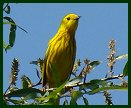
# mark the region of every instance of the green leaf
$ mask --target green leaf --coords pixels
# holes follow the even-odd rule
[[[9,93],[5,95],[9,98],[14,97],[22,97],[26,95],[29,95],[31,93],[38,93],[43,95],[44,93],[44,92],[38,89],[32,88],[25,88],[27,89],[22,89],[16,90],[10,93]]]
[[[5,10],[6,13],[9,14],[10,14],[10,6],[8,5]]]
[[[9,22],[3,22],[3,24],[5,24],[16,25],[15,23]]]
[[[43,105],[54,105],[55,104],[54,101],[50,101],[43,103]]]
[[[3,41],[3,48],[5,49],[7,46],[4,40]]]
[[[77,105],[77,99],[83,96],[83,93],[79,91],[72,90],[71,98],[70,105]]]
[[[27,33],[28,32],[19,26],[17,25],[16,24],[13,20],[12,18],[8,17],[4,17],[2,18],[6,20],[9,22],[3,22],[3,24],[10,24],[11,25],[10,29],[9,40],[9,44],[5,49],[6,53],[7,51],[7,50],[11,49],[14,45],[16,36],[16,29],[17,27],[21,29],[22,30]]]
[[[83,97],[83,98],[85,105],[88,105],[88,100],[87,99]]]
[[[94,90],[98,88],[100,87],[98,86],[103,86],[107,85],[107,82],[99,79],[96,79],[92,80],[90,82],[86,83],[80,87],[80,90],[85,89],[89,89]]]
[[[90,65],[92,70],[97,66],[103,62],[101,61],[94,61],[88,64],[89,65]]]
[[[128,76],[128,60],[123,70],[123,76]]]
[[[51,91],[50,95],[55,95],[61,91],[64,87],[68,80],[66,80],[62,85],[52,92]]]
[[[16,105],[20,105],[24,104],[24,100],[19,100],[9,99],[9,102],[11,102]]]
[[[128,87],[125,87],[117,85],[111,85],[113,86],[105,87],[97,88],[97,89],[87,92],[87,94],[92,95],[101,91],[110,90],[128,90]]]
[[[33,93],[35,92],[31,93],[27,95],[23,96],[23,100],[25,100],[34,99],[38,97],[38,94],[37,96],[38,93]]]
[[[32,86],[31,80],[29,79],[30,78],[24,75],[21,77],[22,83],[22,87],[23,89],[28,88]]]
[[[9,44],[12,48],[13,47],[15,42],[16,32],[15,30],[12,30],[9,35]],[[13,27],[12,29],[14,29]]]
[[[11,24],[12,22],[10,29],[9,40],[9,44],[5,49],[5,51],[10,50],[8,49],[12,49],[10,48],[14,46],[14,45],[16,34],[16,25],[14,21],[12,21],[14,20],[9,17],[4,17],[2,18],[10,22]]]
[[[83,77],[82,76],[78,76],[72,79],[67,83],[66,84],[65,86],[72,86],[82,81]]]
[[[128,54],[126,54],[118,56],[114,59],[119,60],[123,59],[128,58]]]

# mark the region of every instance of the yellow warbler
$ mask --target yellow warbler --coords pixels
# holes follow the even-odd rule
[[[78,25],[78,21],[80,17],[81,16],[79,16],[75,14],[67,14],[62,20],[59,28],[57,32],[51,40],[49,41],[47,50],[45,56],[43,65],[42,70],[42,80],[43,88],[48,82],[50,88],[58,87],[56,79],[57,80],[58,80],[60,84],[64,83],[70,75],[71,74],[75,59],[76,53],[76,49],[75,32],[76,30]]]

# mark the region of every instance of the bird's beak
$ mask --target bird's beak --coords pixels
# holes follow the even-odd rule
[[[82,16],[77,16],[79,17],[75,18],[75,20],[77,20]]]
[[[80,18],[77,19],[81,18],[81,16],[77,16]]]

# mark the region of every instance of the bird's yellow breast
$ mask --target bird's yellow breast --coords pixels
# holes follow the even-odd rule
[[[72,36],[67,32],[61,32],[56,35],[61,35],[61,37],[56,39],[58,40],[56,42],[55,36],[49,43],[47,53],[50,54],[48,58],[47,57],[46,66],[46,71],[47,79],[49,83],[50,87],[52,84],[54,87],[55,78],[53,77],[55,77],[52,71],[52,69],[51,65],[53,65],[55,69],[54,73],[58,75],[55,76],[58,76],[60,83],[64,83],[62,82],[65,81],[68,77],[72,71],[72,68],[74,63],[74,59],[76,51],[75,52],[76,46],[76,44],[74,36]],[[64,34],[61,34],[62,33]]]

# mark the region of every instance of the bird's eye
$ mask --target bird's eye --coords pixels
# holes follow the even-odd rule
[[[70,17],[68,17],[67,20],[70,20]]]

